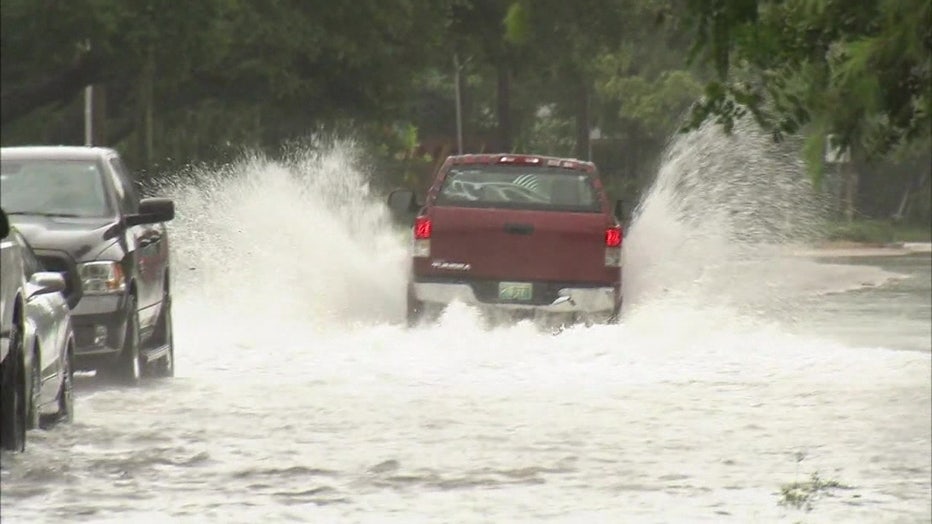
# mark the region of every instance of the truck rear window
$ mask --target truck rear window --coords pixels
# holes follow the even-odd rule
[[[509,166],[482,166],[454,167],[447,174],[436,200],[436,205],[445,206],[542,210],[581,212],[600,212],[600,203],[592,183],[591,174],[557,168]]]

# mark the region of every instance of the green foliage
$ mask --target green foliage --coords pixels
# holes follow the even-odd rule
[[[895,223],[889,220],[861,219],[850,222],[838,222],[829,224],[826,239],[832,241],[845,241],[881,245],[903,242],[929,242],[932,238],[932,230],[927,223],[926,226]]]
[[[574,146],[573,135],[573,122],[571,118],[560,115],[556,113],[553,106],[548,106],[539,111],[528,133],[520,138],[519,143],[523,145],[523,150],[536,152],[547,155],[564,157],[572,154]]]
[[[362,0],[345,5],[322,0],[250,2],[235,0],[207,0],[191,3],[156,0],[79,0],[64,2],[4,1],[0,41],[4,58],[3,95],[61,74],[82,55],[92,55],[100,66],[93,78],[97,84],[107,86],[110,141],[139,155],[133,146],[145,128],[142,112],[150,107],[155,115],[154,140],[160,158],[185,156],[194,162],[227,142],[274,147],[290,137],[301,136],[320,123],[348,120],[389,121],[402,113],[416,73],[430,63],[442,28],[433,23],[447,3],[424,0]],[[47,142],[56,134],[43,127],[15,126],[4,120],[4,143]],[[78,84],[62,90],[51,103],[63,110],[78,96],[83,85]],[[80,141],[80,113],[67,110],[73,131],[65,142]],[[147,81],[147,66],[154,72],[153,81]],[[149,90],[154,94],[151,104],[146,97]],[[199,144],[191,148],[192,135]]]
[[[606,76],[598,85],[598,92],[609,99],[616,99],[620,101],[620,109],[618,113],[621,118],[636,122],[650,138],[663,139],[680,124],[682,114],[698,97],[702,91],[701,85],[694,75],[685,70],[669,70],[661,73],[653,79],[638,75],[626,76]]]
[[[810,133],[804,144],[803,151],[803,156],[805,160],[808,172],[816,187],[821,187],[824,175],[824,156],[828,145],[828,139],[823,128],[817,125]]]
[[[677,17],[671,17],[669,0],[581,0],[581,4],[550,0],[367,0],[342,4],[317,0],[271,0],[261,3],[238,0],[206,0],[192,4],[157,0],[79,0],[47,3],[22,0],[4,0],[1,41],[3,95],[60,75],[81,57],[92,55],[99,66],[92,79],[107,92],[106,143],[121,148],[135,166],[150,160],[165,168],[178,163],[223,159],[239,148],[271,148],[324,126],[351,123],[361,130],[386,126],[394,129],[417,128],[419,140],[454,136],[452,54],[457,53],[462,64],[465,131],[472,151],[487,147],[501,125],[510,125],[518,147],[570,153],[584,125],[609,131],[654,138],[667,134],[697,89],[681,63],[688,41],[675,41]],[[80,143],[82,137],[81,83],[32,108],[27,117],[3,122],[3,143],[45,142]],[[408,155],[412,148],[402,140],[374,140],[397,149],[394,153]],[[508,91],[504,106],[498,99],[503,79]],[[537,118],[539,108],[552,107],[551,117]],[[657,25],[662,13],[667,12],[665,26]]]
[[[698,126],[704,119],[715,118],[727,127],[748,112],[777,137],[795,133],[814,122],[814,128],[837,136],[839,147],[854,147],[871,158],[883,156],[908,143],[928,140],[932,121],[932,49],[932,4],[926,0],[869,0],[862,2],[835,0],[689,0],[687,4],[695,39],[694,58],[714,62],[719,79],[709,84],[704,101],[696,106],[688,129]]]
[[[460,63],[465,151],[488,151],[499,147],[561,155],[592,154],[614,188],[641,188],[668,138],[688,113],[692,125],[713,117],[727,127],[749,114],[779,137],[803,132],[807,137],[805,152],[814,179],[821,181],[827,134],[838,138],[834,146],[854,145],[856,152],[891,152],[899,158],[920,158],[928,148],[930,120],[930,3],[926,0],[542,0],[362,0],[341,3],[323,0],[201,0],[193,3],[162,0],[3,0],[0,37],[3,108],[23,109],[2,120],[2,144],[83,143],[82,87],[91,80],[106,94],[105,143],[123,150],[132,165],[155,171],[187,163],[227,159],[246,148],[276,150],[285,142],[335,128],[373,144],[387,181],[421,180],[440,156],[456,151],[453,56]],[[889,216],[900,202],[910,202],[909,218],[928,217],[928,204],[911,204],[929,192],[905,192],[909,180],[917,179],[923,166],[892,176],[875,216]],[[35,101],[23,96],[50,84],[51,94]],[[599,129],[602,138],[587,146],[591,129]],[[879,195],[878,187],[865,183],[863,192]]]
[[[509,6],[504,20],[504,24],[506,29],[505,35],[506,40],[515,44],[525,44],[530,38],[530,20],[528,8],[523,2],[517,2]]]
[[[814,472],[808,481],[787,483],[781,486],[781,492],[780,505],[787,506],[808,511],[813,510],[813,503],[821,496],[825,494],[831,494],[834,490],[841,489],[847,490],[852,488],[837,481],[833,480],[824,480],[819,476],[818,472]]]

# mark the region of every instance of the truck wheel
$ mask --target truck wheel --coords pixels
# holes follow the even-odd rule
[[[2,379],[0,386],[0,445],[4,450],[23,451],[25,447],[26,431],[26,407],[24,375],[22,356],[23,333],[19,326],[14,323],[10,335],[10,347],[5,361],[0,366],[0,375]]]
[[[126,328],[122,350],[111,370],[114,377],[118,380],[128,385],[138,385],[142,375],[143,365],[140,350],[140,339],[138,315],[135,296],[128,299]]]
[[[43,416],[41,422],[43,427],[47,427],[57,422],[69,423],[73,421],[73,415],[74,411],[73,404],[73,352],[70,346],[62,363],[61,375],[62,373],[62,379],[57,398],[58,410],[56,414],[49,416]]]
[[[169,350],[165,355],[152,364],[152,372],[154,376],[162,378],[174,377],[174,357],[173,334],[171,304],[171,299],[170,295],[166,295],[163,299],[163,305],[158,322],[156,326],[156,334],[153,342],[155,346],[168,345]]]
[[[408,327],[415,327],[420,321],[423,317],[423,303],[417,302],[413,302],[409,301],[408,305],[406,318]]]
[[[619,300],[620,301],[616,304],[608,321],[609,324],[616,324],[620,323],[621,312],[623,301]]]
[[[423,303],[417,300],[414,296],[410,284],[407,289],[406,300],[406,320],[408,328],[416,326],[420,319],[422,308],[423,310]]]

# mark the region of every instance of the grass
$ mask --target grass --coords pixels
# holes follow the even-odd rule
[[[834,480],[824,480],[819,476],[818,472],[814,472],[808,481],[787,483],[781,486],[781,496],[779,504],[785,506],[811,511],[813,507],[813,502],[824,494],[830,494],[833,490],[840,489],[852,489],[851,487],[840,483]]]
[[[827,240],[834,241],[846,241],[875,244],[885,244],[905,242],[932,242],[932,227],[927,225],[895,223],[889,220],[867,219],[857,219],[850,223],[842,221],[830,223],[828,227]]]

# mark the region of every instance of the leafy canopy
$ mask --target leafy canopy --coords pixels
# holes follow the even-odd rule
[[[929,140],[932,110],[930,87],[932,68],[932,1],[915,0],[683,0],[696,38],[691,58],[713,62],[719,77],[706,85],[703,101],[695,106],[689,128],[713,117],[729,129],[737,118],[749,113],[777,138],[807,128],[815,142],[832,135],[834,148],[854,148],[870,158],[884,155],[915,142]]]

